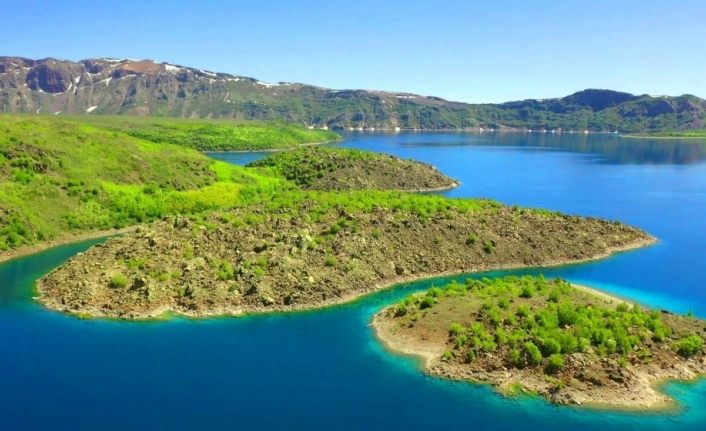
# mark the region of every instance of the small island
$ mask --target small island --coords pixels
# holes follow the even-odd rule
[[[440,191],[457,187],[459,183],[440,172],[432,165],[412,160],[406,160],[389,155],[359,150],[335,148],[316,148],[310,147],[274,154],[264,159],[253,162],[247,166],[253,167],[270,168],[277,174],[283,176],[304,189],[315,190],[356,190],[361,189],[394,190],[421,192]]]
[[[425,372],[451,379],[491,384],[503,393],[514,394],[523,392],[542,395],[556,404],[576,404],[625,409],[656,409],[669,407],[674,401],[655,389],[656,384],[669,379],[693,380],[706,372],[706,356],[703,348],[706,323],[689,316],[678,316],[665,311],[650,310],[581,286],[574,286],[560,279],[551,280],[530,276],[519,277],[509,276],[495,279],[469,279],[464,282],[454,282],[409,296],[395,305],[385,308],[374,316],[373,326],[379,338],[392,350],[423,357]]]

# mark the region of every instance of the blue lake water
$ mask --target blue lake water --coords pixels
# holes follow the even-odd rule
[[[415,360],[387,353],[376,341],[368,325],[372,312],[413,290],[430,286],[430,280],[373,294],[351,304],[315,312],[193,321],[182,319],[166,322],[138,323],[81,320],[45,310],[32,301],[32,281],[96,241],[61,247],[0,265],[0,430],[45,429],[322,429],[511,429],[576,430],[583,429],[698,430],[706,428],[706,379],[693,384],[670,384],[664,389],[680,400],[680,410],[665,414],[620,413],[551,406],[540,399],[505,399],[486,387],[428,377],[420,372]],[[588,264],[521,271],[562,277],[613,292],[647,305],[706,317],[706,142],[630,140],[609,135],[441,134],[350,135],[342,146],[380,151],[429,162],[463,183],[460,187],[444,194],[456,197],[489,197],[510,204],[548,208],[571,213],[617,219],[643,228],[660,239],[657,245]],[[236,163],[248,162],[261,154],[211,154]]]

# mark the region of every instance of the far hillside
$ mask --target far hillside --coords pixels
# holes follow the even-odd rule
[[[341,140],[340,136],[332,131],[306,128],[299,125],[280,122],[266,122],[227,120],[160,118],[121,116],[85,116],[69,117],[69,121],[77,121],[106,129],[118,131],[134,137],[158,143],[166,143],[184,146],[202,151],[250,151],[284,149],[291,149],[303,145],[316,144]]]

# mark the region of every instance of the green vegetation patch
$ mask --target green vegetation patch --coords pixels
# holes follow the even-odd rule
[[[298,125],[281,122],[264,122],[225,120],[202,120],[130,117],[85,116],[74,118],[79,122],[122,133],[147,141],[177,145],[204,151],[250,151],[294,148],[304,144],[320,143],[341,140],[340,136],[334,132],[326,130],[308,129]]]

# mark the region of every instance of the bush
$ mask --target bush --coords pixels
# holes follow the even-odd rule
[[[530,310],[528,306],[524,304],[522,304],[518,306],[516,311],[516,315],[520,317],[525,317],[529,316]]]
[[[548,359],[546,367],[546,372],[549,374],[554,374],[561,370],[564,366],[564,361],[561,355],[557,354],[552,354]]]
[[[452,336],[456,336],[467,333],[465,327],[461,324],[456,322],[452,322],[450,326],[449,333]]]
[[[578,312],[569,304],[563,304],[559,306],[557,312],[558,322],[560,326],[564,327],[574,325],[578,320]]]
[[[540,364],[542,360],[542,355],[538,347],[534,343],[530,341],[525,343],[524,348],[524,354],[526,361],[529,365],[535,366]]]
[[[520,297],[528,299],[533,297],[535,293],[535,289],[532,286],[528,285],[523,285],[521,290]]]
[[[674,344],[674,348],[681,356],[685,357],[689,357],[694,355],[698,353],[702,350],[704,342],[702,338],[698,335],[692,334],[681,339]]]
[[[520,367],[522,364],[522,358],[521,353],[519,349],[510,349],[508,352],[508,360],[510,364],[516,367]]]
[[[128,284],[128,278],[122,275],[114,275],[111,279],[109,283],[109,287],[117,289],[118,288],[123,288],[127,286]]]
[[[561,352],[561,346],[560,342],[553,338],[547,338],[540,341],[541,351],[544,357],[548,357],[552,355],[557,354]]]
[[[433,297],[429,296],[426,296],[421,300],[420,305],[420,309],[426,309],[431,307],[435,305],[436,301]]]

